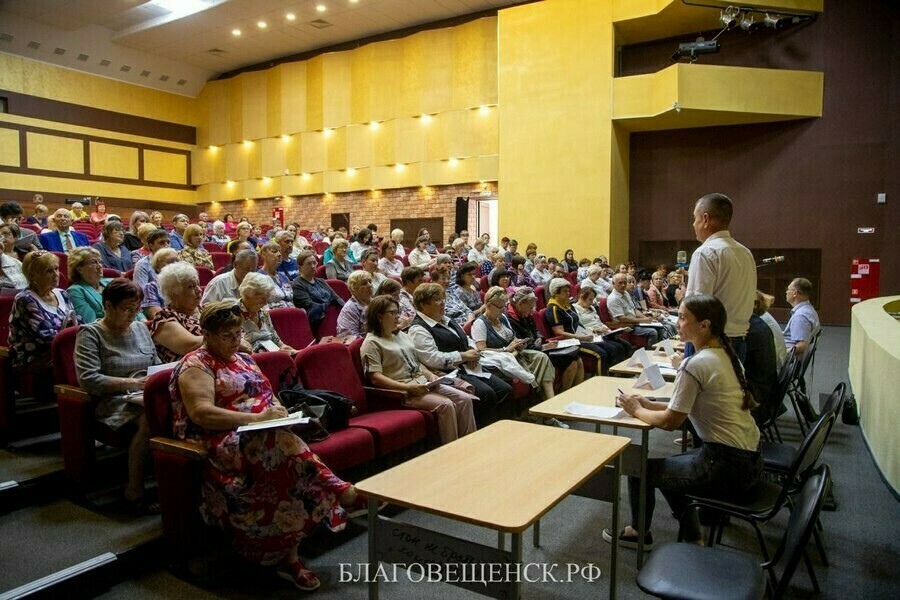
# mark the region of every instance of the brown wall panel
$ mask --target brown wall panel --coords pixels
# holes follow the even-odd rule
[[[721,191],[737,202],[732,234],[750,248],[821,248],[821,316],[825,323],[849,324],[850,261],[856,257],[881,258],[881,295],[900,294],[900,71],[900,10],[897,3],[863,0],[859,2],[830,2],[818,20],[806,26],[779,32],[763,30],[750,35],[737,31],[723,34],[721,54],[702,57],[703,63],[761,67],[821,70],[825,73],[824,117],[808,121],[633,134],[631,141],[631,255],[637,257],[642,243],[690,237],[693,202],[706,192]],[[653,72],[667,66],[677,39],[622,49],[621,74]],[[876,226],[875,235],[857,235],[861,226]],[[887,205],[876,205],[876,193],[887,192]]]

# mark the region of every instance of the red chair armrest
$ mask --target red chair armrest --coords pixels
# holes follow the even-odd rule
[[[67,399],[79,401],[86,403],[93,401],[87,391],[78,387],[67,385],[56,385],[54,388],[54,392],[59,396],[65,397]]]
[[[169,453],[196,461],[204,460],[208,455],[207,450],[199,443],[192,441],[185,441],[162,437],[153,437],[150,441],[150,445],[153,450]]]

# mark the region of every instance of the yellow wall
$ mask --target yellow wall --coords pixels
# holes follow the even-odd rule
[[[500,189],[499,231],[519,240],[541,240],[541,250],[556,255],[571,247],[577,256],[606,252],[613,261],[627,257],[627,172],[628,168],[627,137],[616,135],[610,120],[610,90],[614,56],[614,37],[610,3],[575,0],[550,0],[500,11],[499,19]],[[618,193],[615,202],[612,198],[613,188]]]
[[[302,194],[445,184],[497,179],[498,132],[497,95],[497,18],[485,18],[455,27],[423,32],[401,39],[375,43],[355,50],[322,55],[304,62],[280,65],[261,72],[246,73],[229,80],[209,82],[198,98],[198,147],[192,158],[192,179],[202,200],[225,201],[261,195]]]

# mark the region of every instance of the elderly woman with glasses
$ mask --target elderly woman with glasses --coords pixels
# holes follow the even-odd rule
[[[190,224],[185,230],[183,236],[184,247],[180,250],[179,257],[181,261],[197,266],[214,269],[214,264],[210,253],[202,246],[205,236],[205,232],[204,228],[196,224]]]
[[[97,242],[93,246],[100,254],[103,267],[116,270],[122,273],[132,270],[133,264],[132,254],[125,244],[126,231],[121,222],[116,220],[109,220],[102,230],[102,240]]]
[[[364,371],[370,382],[377,387],[402,391],[407,393],[404,405],[434,412],[437,418],[439,435],[443,445],[476,430],[473,408],[473,396],[453,387],[440,383],[440,378],[420,363],[412,339],[405,333],[398,330],[399,304],[394,298],[384,295],[373,299],[366,308],[367,333],[360,350]]]
[[[26,279],[22,271],[22,264],[15,250],[16,241],[18,237],[18,226],[12,223],[0,223],[0,288],[25,289],[28,284]]]
[[[104,425],[117,430],[132,422],[138,428],[129,445],[128,464],[128,481],[124,493],[126,501],[136,509],[148,512],[159,512],[159,507],[146,499],[144,487],[144,466],[149,450],[149,431],[143,408],[141,392],[146,381],[148,367],[159,363],[147,326],[134,320],[140,309],[142,294],[140,287],[132,281],[120,278],[112,281],[104,289],[102,294],[104,311],[102,318],[79,329],[75,344],[74,359],[79,385],[99,401],[94,414]]]
[[[299,269],[299,275],[292,281],[293,302],[296,307],[306,310],[308,319],[312,327],[316,327],[322,321],[329,306],[333,304],[343,308],[344,302],[323,279],[315,277],[317,259],[314,253],[307,250],[299,255],[297,261]]]
[[[150,281],[144,289],[144,298],[142,304],[142,309],[144,314],[147,319],[153,319],[158,312],[165,306],[165,299],[162,294],[158,279],[158,274],[167,266],[179,261],[177,251],[169,247],[165,247],[154,253],[150,259],[150,266],[156,277],[157,281]]]
[[[351,272],[353,272],[353,264],[347,255],[348,243],[346,239],[340,238],[334,240],[331,246],[332,254],[332,258],[325,265],[326,278],[340,280],[346,282]]]
[[[198,440],[207,448],[208,456],[203,475],[200,512],[206,522],[229,530],[235,550],[250,561],[266,565],[278,565],[277,574],[306,592],[321,586],[317,576],[300,561],[298,544],[321,523],[333,531],[341,530],[348,519],[348,511],[364,507],[366,501],[351,485],[335,475],[288,426],[238,433],[240,426],[286,417],[288,412],[278,401],[269,382],[249,354],[240,353],[243,319],[239,305],[224,301],[216,301],[204,306],[200,319],[205,345],[183,358],[173,370],[169,388],[173,399],[173,432],[177,438]]]
[[[282,351],[292,354],[296,354],[297,350],[282,342],[271,321],[267,304],[276,287],[269,277],[261,273],[248,273],[244,278],[239,287],[241,313],[244,320],[242,327],[246,344],[255,352]]]
[[[198,275],[193,266],[182,262],[175,262],[164,267],[160,270],[158,282],[151,283],[148,287],[158,286],[157,293],[162,297],[162,305],[148,323],[149,330],[158,354],[164,363],[174,362],[190,352],[199,348],[202,343],[198,309],[201,296]]]
[[[104,311],[102,295],[103,290],[110,280],[101,278],[103,268],[100,254],[96,249],[89,247],[80,247],[71,253],[68,260],[68,274],[70,285],[67,290],[75,310],[84,323],[92,323],[104,316]]]
[[[272,285],[269,289],[271,293],[267,300],[269,308],[282,308],[292,306],[292,299],[293,293],[290,279],[279,268],[283,262],[283,257],[281,246],[277,243],[273,241],[264,244],[259,252],[263,262],[257,273],[269,278]]]
[[[393,239],[385,238],[380,245],[382,257],[378,261],[378,268],[381,273],[389,277],[400,277],[404,266],[403,262],[397,258],[396,250],[398,246]]]
[[[361,270],[352,272],[347,282],[352,297],[343,306],[337,320],[337,335],[341,337],[348,336],[360,339],[366,335],[366,307],[373,296],[373,284],[371,276],[368,272]]]

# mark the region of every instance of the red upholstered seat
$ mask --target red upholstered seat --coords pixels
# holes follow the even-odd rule
[[[229,265],[231,262],[231,254],[225,252],[218,251],[214,252],[209,252],[213,262],[214,268],[217,271],[222,268]]]
[[[383,410],[380,401],[370,403],[359,377],[353,375],[355,370],[349,349],[342,344],[324,344],[310,347],[297,355],[295,362],[300,380],[307,389],[326,389],[340,393],[350,399],[357,408],[357,415],[350,418],[350,428],[364,429],[374,437],[377,456],[382,457],[426,439],[427,432],[425,419],[419,411],[404,408]]]
[[[373,436],[366,428],[348,427],[342,430],[331,432],[328,438],[322,441],[309,444],[311,448],[331,470],[339,473],[367,463],[374,460],[377,455],[375,440]]]
[[[9,319],[14,301],[14,296],[0,296],[0,440],[4,441],[8,439],[15,413],[15,404],[14,383],[12,374],[11,363],[8,356]]]
[[[65,289],[69,287],[68,271],[67,267],[68,259],[68,255],[64,253],[52,251],[51,254],[55,255],[59,260],[59,283],[58,288]]]
[[[315,277],[318,278],[322,279],[326,277],[326,268],[324,264],[321,264],[316,267],[315,273]]]
[[[270,352],[256,353],[251,356],[264,375],[269,381],[275,394],[277,394],[283,382],[293,382],[296,378],[296,372],[292,356],[285,352],[277,352]]]
[[[323,256],[325,252],[331,245],[323,241],[317,241],[312,244],[314,252],[319,256]]]
[[[546,308],[546,290],[545,286],[536,286],[534,291],[536,298],[536,310],[542,310]]]
[[[103,268],[102,275],[103,278],[117,278],[121,277],[121,272],[115,269],[107,268]]]
[[[201,246],[209,252],[211,253],[215,252],[220,253],[224,251],[221,245],[215,242],[201,242]]]
[[[602,322],[612,329],[618,328],[623,326],[628,327],[629,325],[620,323],[611,318],[607,305],[607,298],[601,297],[597,297],[597,305],[598,313]],[[629,332],[621,336],[624,340],[637,347],[646,348],[649,341],[647,337],[638,335],[633,332]]]
[[[275,329],[282,342],[300,351],[310,345],[314,338],[305,310],[292,307],[270,309],[270,316]]]
[[[206,267],[194,265],[197,272],[200,286],[206,286],[209,282],[215,275],[214,271]]]
[[[333,279],[329,279],[325,281],[339,297],[346,302],[350,299],[351,295],[349,289],[347,285],[344,281]]]
[[[330,304],[326,310],[323,320],[318,324],[314,330],[315,336],[317,340],[321,340],[323,337],[330,336],[335,336],[337,333],[337,321],[341,309],[334,304]]]

